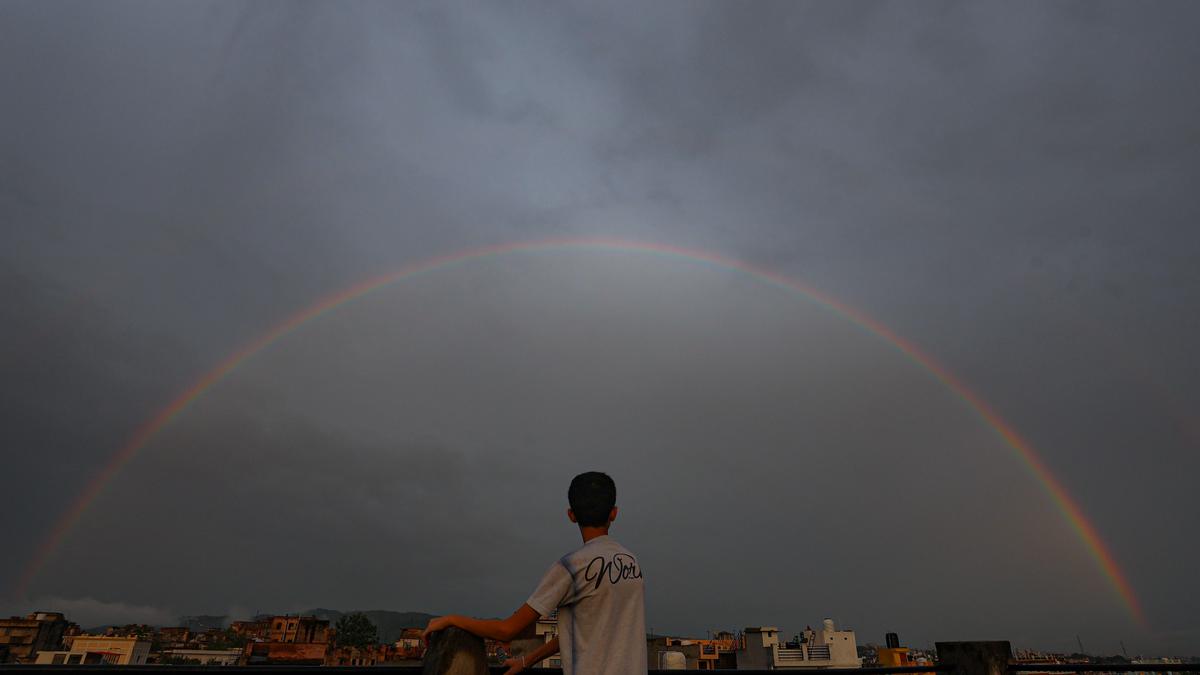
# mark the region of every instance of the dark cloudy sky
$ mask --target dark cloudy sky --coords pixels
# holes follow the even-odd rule
[[[640,555],[648,583],[648,624],[661,633],[774,624],[791,634],[829,615],[876,643],[891,629],[918,646],[945,639],[1002,638],[1025,646],[1110,652],[1200,654],[1196,473],[1200,470],[1200,271],[1200,85],[1195,3],[736,3],[524,4],[8,2],[0,3],[0,417],[5,579],[14,579],[76,494],[142,422],[234,350],[321,296],[414,261],[471,247],[550,237],[607,236],[706,249],[799,278],[874,317],[939,360],[1031,441],[1095,524],[1145,606],[1150,625],[1138,626],[1054,503],[1007,446],[954,394],[884,341],[811,302],[713,267],[643,254],[590,251],[516,254],[458,266],[386,288],[311,323],[246,363],[157,436],[109,485],[22,597],[1,602],[3,611],[66,608],[80,621],[169,620],[178,613],[278,611],[314,606],[505,614],[522,602],[546,564],[578,541],[563,515],[566,483],[579,470],[606,469],[618,480],[622,513],[614,533]]]

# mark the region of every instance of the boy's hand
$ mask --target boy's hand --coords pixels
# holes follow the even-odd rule
[[[431,619],[422,633],[422,642],[428,647],[428,638],[431,633],[443,630],[453,625],[452,616],[444,616]]]
[[[508,669],[504,675],[514,675],[521,672],[526,668],[525,660],[523,656],[518,656],[507,659],[503,664],[504,666],[508,666]]]

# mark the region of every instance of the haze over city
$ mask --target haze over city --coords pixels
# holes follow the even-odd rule
[[[860,645],[897,630],[914,646],[955,639],[999,639],[1043,649],[1200,655],[1195,477],[1200,469],[1200,300],[1198,19],[1196,3],[571,3],[0,2],[0,286],[0,415],[5,554],[0,557],[0,615],[62,610],[84,626],[331,607],[505,616],[523,602],[547,565],[579,542],[565,515],[567,482],[582,470],[608,471],[619,487],[615,535],[640,555],[648,628],[681,634],[775,624],[791,634],[828,616],[857,631]]]

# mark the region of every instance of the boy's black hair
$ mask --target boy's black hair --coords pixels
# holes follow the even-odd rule
[[[579,525],[594,527],[607,525],[609,513],[615,505],[616,497],[615,482],[605,473],[592,471],[577,475],[571,482],[568,492],[568,501]]]

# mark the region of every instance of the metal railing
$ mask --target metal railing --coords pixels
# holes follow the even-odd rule
[[[423,672],[420,666],[303,666],[281,665],[241,666],[166,665],[153,664],[136,666],[90,665],[48,665],[2,664],[0,668],[0,673],[19,671],[24,674],[50,672],[60,675],[67,673],[89,673],[121,671],[131,671],[143,675],[175,675],[200,672],[228,675],[280,675],[301,674],[312,675],[316,672],[331,671],[337,675],[417,675]],[[900,675],[918,673],[950,673],[951,667],[935,664],[913,666],[803,669],[819,671],[820,675]],[[557,668],[537,668],[525,671],[534,675],[559,675],[563,672]],[[727,670],[747,675],[777,674],[780,670]],[[681,671],[650,669],[648,675],[665,675],[676,674]],[[505,667],[491,666],[490,673],[501,674],[505,672]]]
[[[1091,663],[1050,663],[1046,664],[1038,663],[1017,663],[1008,665],[1007,671],[1011,673],[1056,673],[1069,672],[1073,673],[1100,672],[1126,673],[1133,672],[1200,672],[1200,663],[1109,663],[1105,664]]]
[[[132,666],[110,665],[48,665],[0,664],[0,673],[12,675],[18,672],[27,675],[32,672],[65,675],[69,673],[135,672],[139,675],[176,675],[201,672],[224,675],[312,675],[321,670],[332,670],[338,675],[418,675],[423,672],[420,666],[315,666],[269,665],[251,666],[151,665]],[[1039,673],[1141,673],[1200,672],[1200,663],[1012,663],[1007,665],[1006,672],[1014,674]],[[900,675],[922,673],[958,673],[959,669],[949,664],[938,663],[922,665],[850,668],[804,668],[808,670],[819,671],[819,675]],[[540,668],[527,671],[533,674],[561,675],[561,668]],[[737,670],[743,675],[774,675],[779,670]],[[648,670],[648,675],[671,675],[679,670]],[[489,673],[499,675],[505,672],[504,667],[492,666]]]
[[[299,674],[314,675],[332,670],[337,675],[420,675],[420,665],[163,665],[159,664],[137,665],[56,665],[0,664],[0,673],[54,673],[60,675],[79,673],[95,675],[104,671],[131,671],[140,675],[178,675],[186,673],[207,673],[211,675],[278,675]],[[950,668],[935,664],[923,665],[897,665],[891,667],[841,668],[819,668],[820,675],[901,675],[915,673],[949,673]],[[562,675],[562,668],[532,668],[525,672],[534,675]],[[729,673],[752,675],[778,674],[780,670],[725,670]],[[649,675],[678,675],[679,670],[652,670],[647,671]],[[493,675],[504,674],[505,668],[494,665],[490,669]],[[700,673],[700,670],[689,670],[684,673]]]

